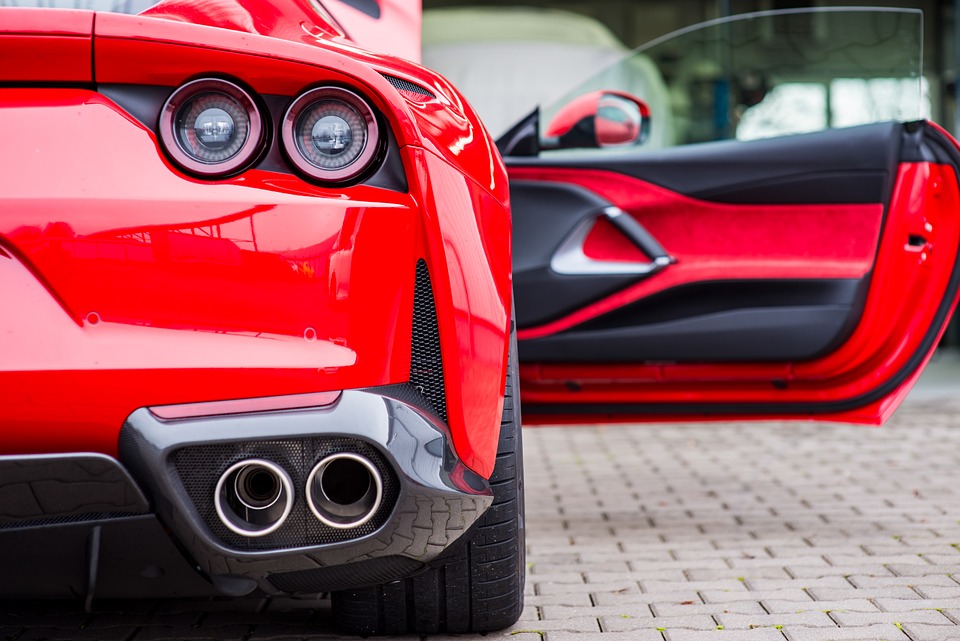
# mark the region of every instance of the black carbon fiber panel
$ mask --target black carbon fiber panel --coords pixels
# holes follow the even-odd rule
[[[423,563],[409,558],[398,556],[388,556],[380,558],[337,566],[307,570],[274,574],[269,577],[270,583],[281,592],[311,594],[368,585],[384,583],[406,577],[423,567]]]
[[[102,513],[85,513],[77,515],[27,521],[0,523],[0,531],[22,528],[28,528],[61,525],[110,520],[138,516],[142,515],[125,512],[104,512]]]
[[[377,449],[363,441],[338,437],[252,441],[237,443],[207,444],[181,448],[172,455],[172,461],[183,488],[214,537],[230,548],[247,551],[290,548],[335,543],[358,538],[376,531],[387,521],[399,494],[399,482],[394,472]],[[249,458],[260,458],[272,461],[287,471],[293,483],[295,495],[293,508],[285,523],[276,531],[265,536],[251,538],[238,535],[227,528],[217,516],[213,499],[218,479],[228,467],[237,462]],[[310,511],[305,498],[306,479],[313,466],[328,454],[347,451],[363,455],[373,462],[383,478],[383,500],[374,517],[362,526],[345,530],[329,527],[318,521]]]
[[[101,454],[82,454],[54,455],[17,455],[0,457],[0,529],[102,520],[149,513],[149,503],[127,472],[114,458]]]
[[[425,261],[422,259],[417,262],[414,300],[410,384],[427,399],[438,416],[447,422],[447,410],[444,383],[444,376],[437,316],[430,275]]]

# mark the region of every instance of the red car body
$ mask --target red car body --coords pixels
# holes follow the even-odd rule
[[[58,537],[64,551],[39,561],[55,578],[2,582],[6,596],[87,594],[87,598],[152,592],[136,574],[147,564],[172,581],[158,592],[339,591],[405,578],[446,552],[491,503],[511,334],[511,231],[506,171],[494,144],[470,107],[443,78],[410,62],[361,50],[307,0],[278,3],[241,0],[198,3],[166,2],[139,16],[66,10],[0,9],[0,129],[4,142],[0,188],[0,279],[8,313],[0,324],[0,485],[5,493],[4,525],[13,535],[2,547],[19,550],[10,571],[36,548],[18,537],[29,531]],[[157,128],[159,113],[170,93],[197,78],[229,81],[252,95],[267,134],[260,154],[228,176],[205,177],[183,168]],[[381,132],[376,160],[361,176],[344,181],[315,181],[297,170],[279,135],[287,104],[317,86],[350,91],[371,107]],[[238,457],[255,457],[253,468],[224,472],[219,485],[265,482],[294,516],[274,519],[278,534],[254,527],[249,504],[224,518],[220,495],[182,501],[188,470],[171,483],[160,478],[200,432],[210,437],[191,451],[204,458],[207,446],[235,448],[202,460],[222,470]],[[325,498],[301,484],[322,449],[363,478],[373,508],[347,525],[314,522],[302,504],[306,493],[316,514]],[[115,530],[116,517],[157,513],[186,555],[178,555],[153,524],[133,535]],[[511,571],[516,613],[500,622],[437,620],[434,629],[487,629],[508,624],[519,614],[523,571]],[[160,542],[141,559],[110,574],[126,538]],[[290,479],[274,468],[284,457],[299,460],[309,448],[320,448]],[[102,531],[104,565],[77,569],[95,536],[99,551]],[[86,497],[35,489],[45,483],[91,490]],[[185,435],[175,449],[150,460],[172,432]],[[345,439],[355,439],[361,452],[338,458]],[[303,574],[344,565],[341,574],[310,578]],[[324,475],[329,468],[317,465],[307,483]],[[21,496],[32,487],[38,501]]]
[[[50,83],[51,88],[4,89],[2,116],[7,147],[31,152],[4,167],[4,246],[17,259],[7,264],[9,306],[24,312],[25,324],[3,333],[5,420],[32,428],[2,433],[0,446],[6,453],[85,450],[114,454],[121,420],[137,407],[388,385],[408,378],[414,280],[410,266],[423,257],[434,280],[445,361],[450,426],[463,460],[483,476],[491,473],[500,409],[489,401],[499,395],[504,377],[510,306],[510,226],[505,172],[493,144],[467,104],[437,75],[397,59],[361,53],[301,32],[305,44],[166,20],[104,14],[78,11],[4,10],[4,57],[30,63],[9,65],[4,82]],[[411,190],[406,194],[359,185],[331,191],[286,173],[253,169],[212,186],[179,173],[163,155],[151,130],[97,92],[64,84],[176,86],[211,69],[241,80],[260,94],[293,95],[310,85],[325,82],[354,86],[372,99],[394,131]],[[437,98],[406,97],[384,78],[385,73],[432,89]],[[37,405],[30,389],[58,389],[59,403]],[[43,327],[51,342],[25,339],[37,327]],[[88,410],[82,417],[67,409],[81,400]],[[124,341],[134,341],[148,352],[131,353]],[[154,248],[162,235],[168,243],[161,253]]]

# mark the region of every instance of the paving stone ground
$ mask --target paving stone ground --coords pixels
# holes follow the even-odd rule
[[[960,357],[942,357],[889,424],[881,429],[852,426],[775,423],[720,423],[694,426],[650,425],[533,428],[525,431],[528,546],[527,605],[522,619],[514,628],[485,637],[533,641],[819,641],[848,639],[934,641],[960,638]],[[284,641],[334,638],[327,600],[247,600],[233,601],[184,600],[98,603],[93,614],[84,614],[78,604],[36,601],[0,603],[0,640],[27,641],[46,639]]]

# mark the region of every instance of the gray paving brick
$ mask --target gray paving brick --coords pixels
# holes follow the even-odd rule
[[[901,586],[875,587],[868,590],[859,589],[849,586],[841,589],[810,587],[807,591],[816,601],[837,601],[846,599],[865,598],[922,599],[918,593],[908,586]]]
[[[585,593],[541,594],[530,595],[525,597],[525,605],[528,607],[545,606],[550,605],[591,607],[593,604],[590,593]]]
[[[663,641],[663,637],[661,633],[655,629],[648,630],[635,630],[623,633],[608,632],[602,633],[572,633],[560,631],[547,631],[543,637],[544,641]],[[433,641],[434,637],[429,637]]]
[[[614,592],[618,593],[635,590],[640,591],[636,581],[626,580],[616,581],[598,584],[572,583],[558,583],[536,582],[536,590],[538,594],[548,595],[553,594]]]
[[[954,626],[953,622],[940,611],[929,609],[900,612],[866,613],[859,612],[839,611],[831,612],[830,617],[839,625],[845,627],[862,626],[880,622],[894,624],[898,623],[902,624],[911,623],[929,625],[943,625]]]
[[[948,553],[925,552],[921,552],[923,560],[934,565],[949,566],[957,566],[960,562],[960,551],[954,548]]]
[[[766,600],[761,603],[769,613],[799,613],[815,611],[826,612],[841,611],[870,612],[878,612],[879,608],[874,602],[864,598],[850,599],[839,601],[802,601]]]
[[[732,558],[728,560],[733,568],[740,568],[746,571],[753,568],[774,567],[779,569],[784,566],[784,560],[781,558],[756,558],[752,559]],[[799,555],[790,559],[790,566],[800,565],[806,567],[830,567],[831,564],[821,555]]]
[[[688,581],[662,581],[640,580],[640,584],[646,592],[660,592],[678,589],[682,587],[685,590],[694,590],[700,592],[707,592],[711,593],[715,591],[730,592],[747,592],[748,590],[744,582],[732,577],[724,580]]]
[[[724,614],[766,614],[766,610],[756,601],[740,601],[740,602],[717,604],[718,603],[705,604],[690,602],[651,603],[649,607],[657,617],[674,617],[698,614],[707,614],[713,616],[718,616]]]
[[[750,575],[745,582],[749,589],[759,591],[792,588],[799,588],[805,590],[816,588],[846,589],[852,586],[845,576],[829,576],[814,578],[804,578],[776,579],[760,578]]]
[[[927,609],[940,609],[945,610],[957,607],[958,603],[957,599],[901,599],[879,598],[874,601],[881,610],[889,612],[906,612],[914,610]]]
[[[557,571],[549,573],[528,573],[528,579],[536,584],[554,583],[577,584],[585,584],[584,573],[573,570],[570,566],[567,566],[567,571],[563,572]]]
[[[700,596],[695,590],[675,590],[663,592],[643,592],[639,590],[633,591],[628,590],[606,593],[602,592],[593,594],[592,598],[597,605],[604,606],[614,606],[624,604],[635,604],[639,603],[650,604],[657,602],[698,603],[702,603]]]
[[[575,632],[602,632],[597,618],[593,616],[576,616],[567,618],[535,620],[527,621],[516,624],[513,628],[514,632],[517,628],[525,630],[535,630],[539,632],[544,632],[549,630]]]
[[[705,590],[700,592],[705,602],[723,603],[744,600],[771,601],[787,601],[811,603],[813,600],[810,595],[799,587],[793,588],[786,588],[774,590],[756,591],[750,591],[745,589]]]
[[[917,586],[931,586],[950,587],[960,585],[952,578],[948,575],[944,574],[932,574],[921,577],[901,577],[885,576],[881,577],[873,576],[853,575],[848,577],[849,582],[861,589],[868,589],[878,587],[902,585],[910,587]]]
[[[715,615],[718,623],[723,625],[725,629],[749,629],[757,627],[791,626],[836,627],[837,623],[826,612],[811,610],[801,612],[770,614],[754,614],[750,615],[736,614],[721,614]]]
[[[718,629],[708,630],[694,630],[666,628],[665,633],[666,641],[784,641],[784,636],[779,630],[771,628],[759,628],[751,630],[722,630]]]
[[[695,567],[686,571],[686,575],[692,580],[710,580],[743,578],[756,579],[769,579],[774,580],[791,578],[786,569],[779,565],[768,565],[768,566],[744,568],[740,567],[720,569]]]
[[[952,565],[911,564],[892,564],[887,566],[896,576],[925,576],[929,574],[947,574],[960,576],[960,564]]]
[[[790,641],[876,641],[880,640],[889,641],[909,641],[909,637],[899,628],[892,624],[877,623],[869,625],[843,628],[817,628],[784,626],[782,631]]]
[[[920,623],[903,623],[903,630],[909,637],[913,641],[956,641],[960,639],[955,626],[932,625]]]
[[[824,557],[832,566],[843,566],[852,567],[858,565],[869,565],[914,564],[918,562],[918,553],[889,554],[859,555],[824,555]]]
[[[939,599],[945,599],[949,598],[953,599],[960,604],[960,585],[949,586],[920,584],[914,587],[914,590],[922,595],[926,598]]]
[[[603,631],[624,632],[647,629],[654,629],[665,626],[668,622],[660,618],[648,617],[639,617],[620,616],[616,617],[601,617],[600,622]],[[718,624],[711,616],[703,615],[670,616],[669,625],[674,627],[707,630],[715,630]]]
[[[608,617],[634,618],[641,617],[653,617],[650,607],[644,603],[622,606],[586,606],[582,607],[557,605],[541,606],[540,611],[544,620],[561,619],[584,616],[591,616],[599,618]]]
[[[938,610],[953,621],[960,625],[960,604],[947,608]]]
[[[881,577],[886,576],[894,576],[893,572],[886,566],[877,563],[858,566],[798,566],[787,563],[784,567],[790,575],[798,579],[809,579],[829,577],[834,576],[869,575]]]

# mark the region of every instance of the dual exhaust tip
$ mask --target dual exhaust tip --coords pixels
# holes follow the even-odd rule
[[[226,527],[235,533],[247,537],[261,537],[276,531],[285,521],[292,510],[295,494],[293,484],[288,473],[273,462],[262,459],[247,459],[234,464],[221,475],[215,490],[214,501],[217,514]],[[325,525],[339,529],[347,529],[359,527],[371,519],[381,504],[383,492],[383,480],[375,465],[367,458],[354,453],[340,452],[325,457],[315,465],[308,476],[305,489],[307,503],[314,516]]]

